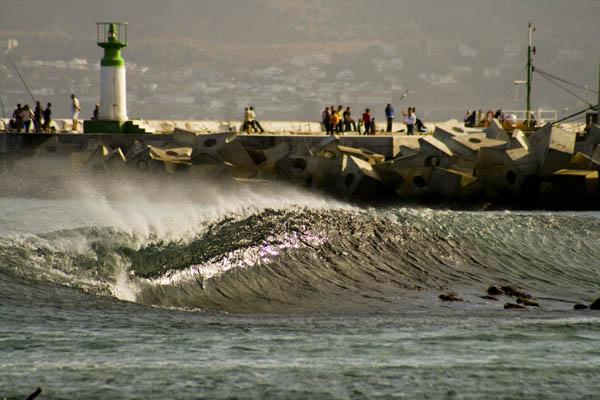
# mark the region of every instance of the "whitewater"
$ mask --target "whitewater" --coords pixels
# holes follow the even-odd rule
[[[372,206],[349,204],[304,190],[275,183],[216,184],[167,181],[140,182],[123,177],[91,180],[80,177],[33,183],[18,177],[3,178],[2,187],[12,189],[0,198],[0,398],[24,398],[40,386],[46,399],[79,398],[446,398],[451,399],[504,398],[595,398],[600,391],[600,312],[572,310],[576,303],[588,304],[600,295],[600,213],[449,210],[388,203]],[[516,299],[504,295],[495,300],[485,297],[489,285],[518,287],[532,295],[540,306],[506,311],[503,305]],[[451,292],[462,298],[463,302],[443,303],[438,295]]]

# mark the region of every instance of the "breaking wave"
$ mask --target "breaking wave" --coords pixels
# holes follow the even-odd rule
[[[237,203],[239,199],[230,199],[230,207],[216,211],[211,201],[198,204],[163,204],[144,211],[144,201],[136,201],[135,213],[131,205],[94,202],[95,211],[102,210],[100,221],[89,220],[89,226],[64,228],[45,233],[9,233],[0,238],[0,273],[18,279],[74,287],[87,292],[153,306],[191,308],[217,312],[254,313],[381,311],[397,310],[422,304],[414,299],[449,289],[477,295],[490,284],[517,284],[540,295],[575,301],[592,297],[600,292],[600,271],[596,264],[600,254],[600,231],[597,214],[491,213],[462,212],[412,208],[358,209],[305,194],[305,202],[294,192],[294,200],[286,201],[292,193],[279,192],[279,202],[268,204],[261,195],[246,192],[244,207]]]

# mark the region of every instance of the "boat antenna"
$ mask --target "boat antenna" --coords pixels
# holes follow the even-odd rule
[[[34,104],[36,103],[36,99],[35,99],[26,82],[13,61],[9,55],[8,50],[7,52],[6,50],[5,55],[16,72],[23,84],[30,96]]]
[[[533,67],[533,56],[536,52],[536,49],[533,45],[533,32],[537,31],[530,21],[528,28],[529,34],[529,39],[527,55],[527,78],[526,113],[526,126],[529,127],[531,126],[531,99]]]

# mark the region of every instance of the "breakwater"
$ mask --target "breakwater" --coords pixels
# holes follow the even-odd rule
[[[173,133],[175,129],[179,129],[202,133],[241,132],[243,123],[238,120],[225,121],[211,120],[137,120],[150,132],[162,134],[168,134]],[[262,125],[269,134],[306,134],[315,135],[324,134],[321,122],[307,121],[261,121]],[[53,133],[83,133],[80,131],[72,132],[72,120],[62,118],[52,120],[51,126]],[[585,124],[577,123],[565,123],[561,125],[564,129],[577,132],[581,131],[585,128]],[[400,134],[407,131],[404,123],[398,122],[393,123],[393,133]],[[438,123],[442,123],[443,121],[437,122],[424,122],[428,134],[432,133]],[[376,131],[379,134],[384,133],[387,123],[382,122],[376,122]],[[0,132],[6,131],[9,124],[9,119],[0,119]],[[83,121],[80,121],[79,128],[83,127]]]
[[[236,120],[229,121],[207,120],[137,120],[150,132],[164,134],[173,133],[175,129],[181,129],[201,133],[238,132],[242,131],[242,121]],[[267,132],[275,134],[319,134],[323,133],[323,128],[321,122],[303,121],[260,121]],[[82,133],[81,131],[73,132],[72,127],[72,120],[68,119],[54,119],[51,124],[52,131],[55,133]],[[393,131],[397,132],[407,129],[403,123],[398,122],[393,124]],[[0,119],[0,132],[5,130],[9,125],[9,119]],[[386,127],[386,123],[376,123],[376,131],[380,132],[384,131]],[[426,127],[431,131],[434,127],[436,123],[425,123]],[[83,127],[83,121],[80,121],[79,128]]]
[[[506,132],[497,120],[485,129],[465,128],[462,123],[453,120],[430,127],[431,134],[420,136],[408,136],[396,134],[326,136],[321,133],[319,124],[286,122],[280,126],[288,132],[255,135],[237,134],[238,126],[201,122],[186,122],[181,129],[175,124],[172,131],[150,134],[25,134],[5,133],[0,136],[0,149],[5,173],[28,171],[32,174],[47,173],[47,169],[36,167],[37,161],[53,159],[53,173],[93,172],[109,175],[114,172],[154,173],[210,182],[228,180],[277,180],[324,192],[347,199],[394,199],[424,202],[489,202],[500,206],[538,208],[597,208],[599,195],[600,149],[600,129],[595,125],[586,133],[579,134],[571,130],[546,125],[530,135],[520,131]],[[159,124],[166,129],[168,121],[143,122],[143,127],[149,131]],[[224,133],[207,133],[214,129]]]

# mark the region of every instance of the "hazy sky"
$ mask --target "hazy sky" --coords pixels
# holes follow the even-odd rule
[[[129,71],[132,94],[147,82],[156,84],[161,95],[155,102],[173,95],[195,84],[202,88],[217,79],[248,80],[244,70],[254,71],[272,67],[280,68],[284,76],[293,77],[284,82],[293,94],[293,101],[304,102],[314,92],[315,103],[350,98],[361,104],[359,96],[351,90],[362,82],[373,91],[365,90],[365,98],[376,97],[378,90],[393,101],[403,89],[412,91],[413,101],[424,107],[455,112],[444,104],[460,102],[460,109],[473,105],[488,107],[501,103],[517,108],[512,83],[524,61],[528,21],[532,20],[538,29],[534,38],[539,51],[535,63],[551,72],[597,90],[600,52],[600,0],[429,0],[413,1],[391,0],[153,0],[0,0],[0,40],[17,39],[20,46],[11,53],[35,87],[64,85],[63,73],[50,71],[40,74],[28,67],[32,60],[53,61],[80,58],[96,64],[101,56],[95,44],[95,22],[109,20],[128,21],[130,33],[126,57],[131,64],[150,67],[150,73],[144,75],[136,70]],[[584,104],[539,79],[536,99],[538,106],[573,109]],[[229,117],[225,114],[202,113],[206,102],[199,90],[185,96],[197,99],[181,116],[190,118]],[[14,83],[2,75],[2,67],[10,69],[5,59],[0,59],[0,92],[9,104],[17,100]],[[89,71],[87,75],[72,75],[69,84],[77,89],[80,79],[97,86],[97,71]],[[297,69],[302,63],[325,72],[313,78],[301,76]],[[352,71],[353,86],[336,83],[339,71]],[[306,108],[285,114],[281,118],[309,118],[313,111]],[[151,113],[164,118],[183,109],[165,107]],[[218,94],[226,101],[239,99],[240,95],[231,91]],[[193,68],[191,76],[185,81],[178,72],[176,78],[169,74]],[[273,90],[271,82],[256,80],[267,91]],[[147,118],[145,109],[132,101],[132,107]],[[330,84],[331,96],[319,92],[319,88]],[[314,89],[305,90],[318,79],[323,82]],[[218,75],[203,76],[201,71],[222,72]],[[268,118],[278,117],[275,108]],[[137,97],[149,95],[141,90]]]

